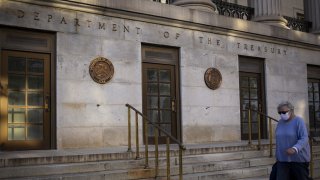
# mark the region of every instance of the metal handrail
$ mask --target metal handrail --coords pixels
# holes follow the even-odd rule
[[[249,145],[253,144],[252,143],[252,139],[251,134],[252,134],[251,123],[252,122],[251,115],[251,111],[257,112],[259,114],[258,117],[258,147],[259,151],[261,148],[261,131],[260,127],[261,121],[260,114],[269,120],[269,147],[270,155],[268,156],[272,157],[273,155],[273,150],[272,152],[273,144],[273,136],[272,131],[273,133],[272,121],[279,122],[278,120],[269,116],[264,113],[257,110],[251,108],[247,108],[248,112],[249,124]]]
[[[128,107],[128,152],[132,152],[131,145],[131,109],[136,112],[135,113],[135,126],[136,134],[135,132],[136,144],[136,159],[139,159],[139,137],[138,126],[139,126],[138,119],[138,115],[140,115],[143,119],[143,126],[144,132],[143,130],[144,135],[143,136],[145,139],[145,168],[149,168],[148,157],[148,136],[147,132],[148,128],[148,124],[152,125],[155,129],[158,129],[154,131],[155,143],[155,176],[158,176],[159,169],[159,165],[158,138],[158,131],[160,131],[166,135],[166,147],[167,169],[167,179],[170,180],[170,139],[174,142],[179,146],[179,180],[183,179],[182,174],[183,176],[182,161],[182,152],[186,149],[184,145],[178,140],[174,137],[172,136],[165,130],[158,125],[153,122],[149,120],[150,119],[138,110],[129,104],[126,104],[126,107]]]

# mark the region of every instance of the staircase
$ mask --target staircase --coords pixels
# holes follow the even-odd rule
[[[155,178],[154,161],[154,154],[152,149],[149,150],[151,158],[149,160],[149,168],[144,169],[144,152],[140,152],[141,159],[135,161],[135,153],[131,152],[126,152],[126,147],[99,149],[63,150],[32,151],[18,152],[0,152],[0,179],[48,179],[53,180],[57,179],[94,180],[98,179],[113,180],[122,180],[133,179],[149,180],[153,179],[162,180],[166,180],[166,170],[165,147],[160,147],[159,151],[160,161],[159,177]],[[183,157],[183,180],[196,180],[201,179],[212,180],[216,179],[223,180],[229,179],[246,180],[267,180],[271,170],[271,166],[274,162],[274,158],[269,158],[268,145],[262,145],[261,150],[257,151],[257,147],[254,145],[250,147],[245,143],[230,143],[199,145],[187,145]],[[178,149],[172,145],[171,148],[171,166],[170,171],[171,179],[178,179]],[[314,146],[315,169],[314,173],[317,180],[320,180],[320,145]]]

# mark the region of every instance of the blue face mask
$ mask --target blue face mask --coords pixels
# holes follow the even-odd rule
[[[280,114],[281,119],[285,120],[286,122],[290,117],[290,116],[289,112],[288,112],[284,114]]]

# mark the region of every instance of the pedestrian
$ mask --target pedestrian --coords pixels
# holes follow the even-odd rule
[[[310,149],[307,129],[304,120],[294,114],[294,109],[293,105],[289,102],[284,102],[279,104],[277,109],[280,116],[281,117],[277,125],[275,133],[276,137],[276,160],[275,167],[272,169],[276,172],[270,173],[278,180],[310,180],[309,175]],[[272,176],[269,177],[272,179]]]

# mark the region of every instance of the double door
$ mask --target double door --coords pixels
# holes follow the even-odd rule
[[[0,115],[0,141],[1,149],[8,150],[43,149],[48,149],[50,146],[50,110],[49,106],[50,102],[50,55],[46,54],[15,51],[2,51],[1,62],[1,93],[0,106],[1,110]]]

